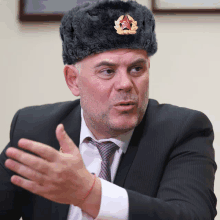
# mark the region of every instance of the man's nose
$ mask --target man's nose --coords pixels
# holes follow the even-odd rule
[[[117,75],[115,85],[116,90],[120,90],[129,91],[133,88],[133,83],[131,75],[126,71],[120,71]]]

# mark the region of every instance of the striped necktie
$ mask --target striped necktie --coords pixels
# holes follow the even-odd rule
[[[110,163],[110,159],[111,157],[119,147],[114,143],[112,142],[105,142],[101,143],[97,142],[92,139],[90,139],[89,142],[98,148],[100,154],[102,159],[101,166],[101,171],[99,175],[99,177],[108,181],[111,182],[111,178]]]

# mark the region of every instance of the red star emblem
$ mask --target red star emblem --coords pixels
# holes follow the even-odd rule
[[[138,21],[136,21],[128,14],[126,15],[121,15],[118,19],[117,21],[114,21],[115,23],[114,29],[115,28],[117,32],[116,33],[121,35],[125,35],[136,34],[137,28],[138,30],[137,22]]]
[[[131,27],[132,21],[128,19],[127,15],[126,14],[122,20],[120,20],[120,25],[122,29],[123,30],[127,30],[125,29],[130,30],[131,30]]]

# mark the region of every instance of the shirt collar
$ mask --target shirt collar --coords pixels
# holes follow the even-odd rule
[[[83,113],[83,109],[81,107],[81,123],[80,140],[80,144],[88,137],[90,137],[96,141],[102,143],[100,142],[110,141],[114,142],[123,152],[124,153],[126,153],[129,143],[133,133],[134,129],[118,136],[113,138],[103,139],[97,140],[87,126],[84,119]]]

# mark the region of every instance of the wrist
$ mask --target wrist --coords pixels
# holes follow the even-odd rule
[[[96,179],[95,180],[93,183],[94,185],[86,198],[83,202],[84,203],[79,204],[79,206],[82,210],[95,219],[98,215],[100,209],[101,201],[101,182],[99,178],[95,176]]]
[[[94,174],[93,183],[91,187],[87,192],[86,194],[76,206],[81,207],[84,202],[87,198],[93,189],[95,185],[96,180],[97,178],[96,179],[96,174]]]

